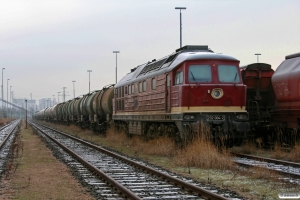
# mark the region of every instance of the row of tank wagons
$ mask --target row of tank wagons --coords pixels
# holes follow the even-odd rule
[[[35,119],[55,121],[61,121],[70,122],[68,121],[79,123],[83,123],[82,125],[87,122],[92,123],[101,123],[101,121],[105,120],[107,116],[111,117],[112,109],[113,89],[113,85],[109,85],[98,91],[94,91],[90,93],[62,103],[57,104],[52,107],[47,108],[40,111],[34,114]]]

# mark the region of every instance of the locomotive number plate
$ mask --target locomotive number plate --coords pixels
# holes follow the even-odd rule
[[[206,119],[207,117],[207,121],[225,121],[225,115],[207,115]]]

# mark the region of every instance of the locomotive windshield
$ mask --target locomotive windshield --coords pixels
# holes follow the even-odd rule
[[[189,82],[211,82],[212,78],[211,67],[210,65],[190,65],[189,67],[188,78]]]
[[[236,66],[228,65],[219,65],[218,67],[218,71],[219,81],[222,82],[240,82],[239,74],[238,70]]]

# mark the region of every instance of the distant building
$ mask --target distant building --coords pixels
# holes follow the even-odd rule
[[[36,100],[31,100],[24,98],[26,99],[13,99],[13,103],[21,107],[26,108],[26,105],[25,100],[27,100],[27,110],[34,112],[36,111]]]
[[[51,107],[56,104],[57,104],[56,99],[46,98],[41,99],[39,101],[39,105],[38,110],[41,110],[46,108]]]

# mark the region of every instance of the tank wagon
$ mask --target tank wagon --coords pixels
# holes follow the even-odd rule
[[[194,137],[197,125],[204,124],[212,130],[215,141],[226,138],[228,141],[245,138],[246,132],[250,130],[246,108],[246,87],[243,83],[239,68],[239,60],[233,57],[227,55],[214,53],[206,46],[186,46],[176,50],[173,54],[157,60],[156,59],[136,67],[116,84],[114,89],[113,110],[112,118],[115,124],[125,126],[129,134],[143,135],[151,138],[156,136],[156,134],[167,134],[179,139],[188,139]]]
[[[275,94],[276,99],[273,113],[272,114],[272,124],[276,126],[280,135],[281,140],[287,143],[292,143],[299,139],[300,133],[300,70],[300,53],[290,55],[286,56],[285,59],[279,66],[272,77],[272,83]]]

